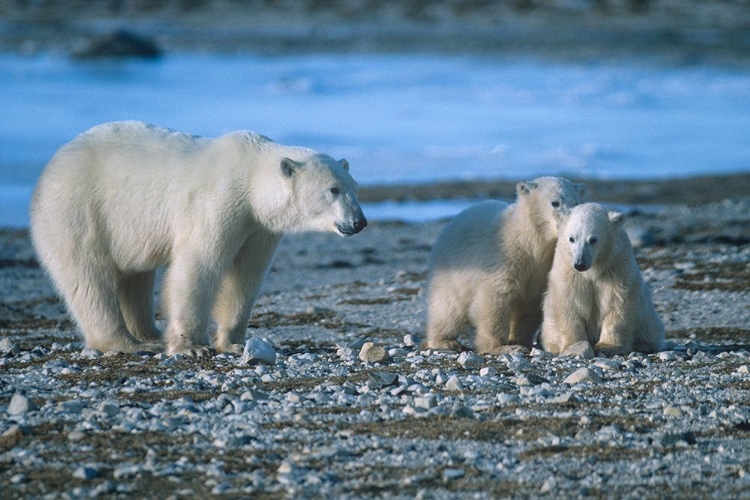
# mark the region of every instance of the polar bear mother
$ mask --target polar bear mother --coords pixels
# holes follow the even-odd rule
[[[367,224],[356,197],[357,185],[348,172],[348,163],[309,149],[281,145],[252,132],[237,131],[210,140],[136,122],[114,122],[92,128],[61,148],[46,166],[33,195],[31,211],[32,239],[42,263],[51,275],[85,337],[87,346],[102,350],[136,351],[161,349],[161,335],[154,323],[154,284],[156,267],[169,265],[164,284],[169,293],[163,300],[168,318],[164,339],[168,353],[203,354],[209,347],[208,327],[212,315],[217,324],[215,347],[219,352],[241,350],[252,306],[284,232],[328,231],[347,236],[360,232]]]

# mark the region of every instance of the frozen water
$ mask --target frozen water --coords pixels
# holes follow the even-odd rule
[[[277,57],[201,55],[171,55],[159,61],[72,61],[54,53],[31,57],[0,54],[0,226],[27,224],[28,194],[42,168],[57,148],[91,126],[111,120],[137,119],[201,135],[215,135],[242,128],[258,131],[279,142],[312,147],[349,160],[355,177],[362,185],[459,179],[494,178],[521,179],[549,173],[602,178],[641,178],[750,171],[750,72],[718,67],[661,67],[649,62],[560,63],[480,56],[331,54]]]

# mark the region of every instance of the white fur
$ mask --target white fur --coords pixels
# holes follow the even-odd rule
[[[574,208],[569,215],[561,215],[561,228],[549,281],[549,286],[544,302],[544,317],[541,339],[544,348],[556,354],[562,353],[569,345],[581,341],[588,341],[596,351],[609,355],[624,354],[634,351],[653,352],[663,349],[664,329],[653,305],[650,291],[643,279],[636,262],[631,244],[622,226],[623,214],[609,212],[599,205],[588,203]]]
[[[475,349],[480,352],[494,353],[510,342],[531,347],[541,320],[541,303],[557,237],[556,211],[579,203],[585,192],[585,185],[575,185],[564,179],[543,176],[533,181],[517,183],[517,203],[510,205],[495,201],[483,202],[460,213],[441,233],[432,251],[428,289],[428,310],[426,347],[437,349],[462,350],[456,338],[472,324],[476,330]]]
[[[356,184],[347,171],[349,165],[312,150],[280,145],[252,132],[236,131],[214,139],[201,138],[137,122],[118,122],[96,126],[62,147],[48,163],[34,192],[31,211],[31,231],[36,250],[84,334],[88,346],[103,350],[129,351],[159,348],[162,337],[154,324],[154,269],[169,264],[164,286],[169,290],[164,299],[169,321],[165,334],[168,353],[200,353],[208,347],[208,323],[212,314],[218,325],[216,348],[220,351],[241,349],[251,308],[283,233],[312,230],[354,234],[367,224],[356,199]]]

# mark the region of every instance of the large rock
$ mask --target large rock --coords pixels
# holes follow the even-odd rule
[[[253,335],[246,343],[240,363],[245,364],[263,364],[274,365],[276,362],[276,351],[271,345],[261,338]]]
[[[362,347],[359,353],[359,359],[364,362],[371,363],[376,363],[385,360],[386,356],[385,349],[381,346],[373,342],[365,342]]]
[[[589,382],[596,383],[600,383],[602,380],[600,376],[594,371],[588,368],[584,367],[577,370],[568,376],[562,383],[569,384],[575,384]]]
[[[122,29],[113,32],[89,38],[73,50],[72,55],[76,58],[82,59],[101,58],[116,58],[133,57],[153,59],[160,57],[161,51],[157,46],[155,42],[127,30]]]
[[[20,393],[17,393],[12,396],[7,412],[11,415],[19,415],[24,414],[37,409],[37,406],[33,400]]]

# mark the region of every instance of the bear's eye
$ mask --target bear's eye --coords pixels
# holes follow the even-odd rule
[[[330,188],[330,193],[334,195],[339,195],[340,193],[340,189],[337,187],[334,187]]]
[[[591,245],[595,245],[597,243],[598,239],[595,237],[591,237],[589,240],[589,244]]]
[[[575,238],[571,236],[570,238],[569,236],[569,239],[570,243],[574,243],[575,242]]]
[[[550,203],[553,208],[559,208],[560,206],[560,202],[558,201],[554,201]]]

